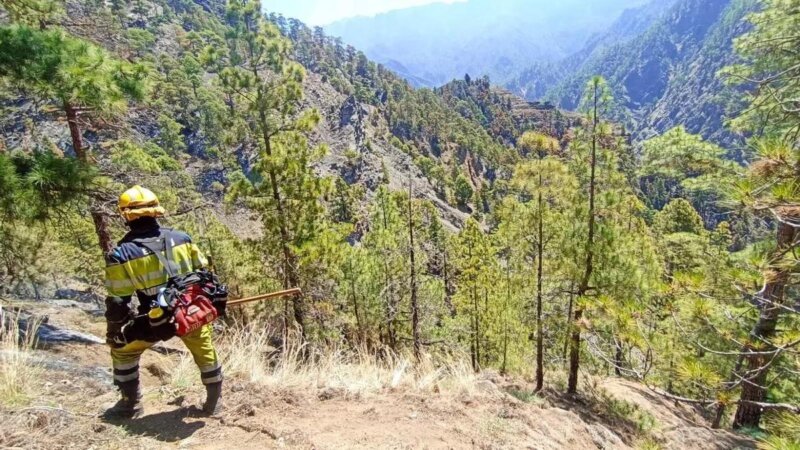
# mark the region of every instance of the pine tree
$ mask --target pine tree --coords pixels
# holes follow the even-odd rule
[[[282,256],[279,270],[284,288],[299,286],[301,278],[297,252],[317,234],[323,211],[320,199],[327,183],[315,175],[310,165],[324,153],[325,148],[311,148],[304,135],[317,124],[319,117],[315,110],[301,110],[303,68],[289,59],[290,47],[275,26],[266,21],[261,12],[260,2],[256,0],[237,0],[229,2],[227,10],[227,48],[224,54],[218,49],[206,52],[209,67],[220,67],[219,77],[229,86],[232,97],[243,107],[238,111],[248,125],[252,140],[259,150],[259,156],[253,169],[259,176],[251,180],[241,179],[232,193],[232,197],[242,196],[260,213],[266,230],[264,239],[267,251],[276,251]],[[303,339],[307,337],[306,323],[307,309],[303,295],[293,297],[293,316]],[[283,322],[285,333],[289,330],[288,306]]]
[[[570,216],[574,226],[571,230],[572,245],[563,247],[567,261],[565,270],[570,279],[575,299],[569,342],[569,354],[568,393],[576,393],[581,359],[582,331],[591,329],[593,338],[590,342],[593,356],[622,373],[622,347],[640,342],[641,336],[635,324],[635,318],[650,301],[653,287],[661,275],[661,263],[656,256],[655,245],[643,219],[643,206],[634,194],[629,177],[622,169],[626,152],[624,137],[613,136],[611,126],[600,119],[610,103],[610,97],[603,78],[596,77],[590,81],[587,91],[586,104],[588,114],[586,124],[570,147],[570,168],[579,180],[581,202],[574,202]]]
[[[779,322],[795,314],[791,308],[792,299],[787,293],[793,283],[792,278],[796,271],[796,258],[793,251],[797,245],[798,228],[797,224],[800,219],[800,197],[796,192],[795,169],[800,162],[800,150],[774,141],[768,141],[759,147],[760,160],[751,166],[749,179],[740,183],[736,198],[757,211],[768,212],[775,219],[776,225],[775,243],[763,271],[764,277],[764,287],[754,295],[759,312],[759,316],[750,333],[750,338],[741,350],[745,360],[741,397],[734,421],[734,427],[758,427],[767,397],[767,378],[773,361],[781,352]]]
[[[413,349],[415,357],[418,363],[421,359],[420,315],[420,310],[418,290],[417,257],[417,251],[415,241],[415,214],[413,205],[414,201],[413,196],[413,183],[409,180],[407,207],[407,230],[409,241],[408,245],[410,276],[409,278],[412,333]]]
[[[767,213],[774,220],[776,228],[774,246],[763,269],[764,286],[755,296],[759,316],[742,351],[744,360],[743,375],[742,391],[733,427],[759,427],[767,396],[767,380],[772,362],[780,351],[778,324],[792,315],[786,308],[795,270],[794,252],[798,230],[800,199],[796,194],[796,170],[800,145],[800,111],[797,107],[797,99],[800,94],[800,58],[796,52],[800,39],[796,31],[798,0],[766,0],[760,10],[749,17],[753,30],[736,40],[735,47],[745,63],[728,68],[723,72],[731,83],[745,87],[742,112],[733,122],[735,128],[752,132],[758,137],[759,160],[751,165],[747,180],[740,183],[734,199],[758,213]]]
[[[641,163],[638,171],[639,185],[643,192],[643,198],[651,208],[661,209],[674,198],[685,198],[699,211],[705,223],[711,226],[715,226],[721,211],[719,204],[725,195],[724,188],[741,169],[735,162],[726,159],[725,150],[714,144],[706,141],[700,136],[689,134],[684,127],[679,126],[661,135],[645,141],[642,145]]]
[[[496,276],[496,269],[495,250],[489,239],[475,220],[470,218],[456,239],[455,249],[455,264],[459,272],[456,298],[460,305],[459,309],[469,322],[469,331],[468,335],[472,367],[477,373],[488,359],[488,355],[484,353],[487,333],[486,326],[488,319],[488,297]]]
[[[65,1],[61,0],[1,0],[0,5],[9,15],[13,22],[29,25],[44,30],[58,21],[64,13]]]
[[[454,184],[454,195],[458,206],[462,207],[466,207],[469,202],[473,199],[474,190],[468,179],[463,174],[459,173],[455,179]]]
[[[701,217],[688,201],[680,198],[671,201],[660,211],[655,216],[653,222],[653,228],[655,232],[664,235],[676,233],[691,233],[699,235],[704,231],[703,221]]]
[[[65,113],[72,141],[72,149],[79,160],[87,165],[93,164],[90,150],[83,141],[81,117],[106,118],[117,116],[124,112],[129,99],[140,99],[144,97],[146,72],[143,66],[130,64],[115,59],[104,50],[83,40],[72,37],[57,29],[43,31],[35,30],[19,24],[0,28],[0,75],[21,88],[41,99],[53,103]],[[112,244],[108,230],[108,219],[97,202],[93,203],[91,213],[101,249],[105,252],[111,251]]]
[[[368,343],[368,338],[369,312],[363,300],[364,296],[359,288],[363,285],[364,272],[368,263],[365,252],[362,247],[352,247],[348,246],[345,255],[342,270],[343,285],[346,290],[344,294],[349,299],[352,306],[353,315],[355,319],[358,344],[364,344]]]
[[[800,67],[796,50],[800,45],[800,36],[795,32],[798,26],[795,11],[800,5],[799,0],[765,0],[761,9],[747,17],[754,29],[734,41],[735,49],[744,62],[725,69],[722,73],[728,82],[734,85],[744,87],[742,113],[733,120],[733,127],[738,130],[748,131],[760,136],[779,137],[796,146],[800,135],[800,110],[795,102],[800,96]]]
[[[596,220],[596,212],[595,208],[597,183],[596,175],[597,167],[597,148],[600,130],[600,113],[607,94],[605,81],[600,77],[594,77],[589,84],[587,99],[589,103],[590,138],[591,140],[589,168],[590,173],[587,188],[588,209],[587,214],[587,233],[585,243],[585,262],[583,266],[583,273],[577,285],[576,295],[579,301],[588,293],[594,269]],[[578,374],[580,359],[581,333],[579,326],[584,311],[583,306],[579,306],[574,313],[574,320],[570,348],[570,360],[567,391],[571,393],[577,392]]]
[[[407,223],[396,197],[384,185],[379,187],[375,197],[370,215],[370,231],[365,235],[363,242],[375,262],[374,274],[376,278],[375,282],[380,288],[377,292],[373,291],[373,302],[380,306],[382,318],[379,333],[384,344],[395,351],[399,348],[402,292],[408,275],[409,266],[404,254],[404,237],[408,235]]]
[[[542,316],[545,274],[545,260],[547,247],[552,244],[557,230],[564,225],[560,223],[559,209],[563,209],[568,202],[574,201],[573,194],[576,182],[566,167],[554,157],[560,150],[560,145],[552,138],[536,133],[527,132],[518,141],[518,148],[526,155],[536,156],[536,161],[521,164],[515,169],[512,184],[519,200],[507,201],[499,215],[501,219],[500,233],[511,233],[510,241],[514,243],[513,250],[524,253],[524,259],[535,266],[536,304],[535,322],[536,326],[536,390],[540,391],[544,384],[544,328]]]

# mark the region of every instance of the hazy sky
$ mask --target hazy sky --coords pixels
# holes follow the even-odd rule
[[[453,3],[467,0],[261,0],[267,12],[277,12],[289,17],[297,18],[311,26],[328,24],[337,20],[357,16],[371,16],[388,11],[433,3]]]

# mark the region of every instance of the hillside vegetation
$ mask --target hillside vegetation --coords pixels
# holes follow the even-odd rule
[[[566,110],[579,110],[586,79],[598,73],[606,78],[615,96],[614,120],[624,123],[637,143],[681,125],[689,131],[717,143],[731,147],[731,157],[741,161],[743,140],[725,126],[745,105],[736,101],[737,91],[727,87],[716,74],[723,68],[738,61],[732,40],[750,29],[745,16],[758,8],[759,0],[675,0],[570,2],[476,1],[435,4],[337,22],[325,27],[326,31],[355,46],[417,86],[442,86],[467,74],[476,79],[485,77],[530,101],[550,102]]]
[[[718,143],[735,144],[739,142],[723,125],[742,107],[734,101],[735,93],[726,87],[717,73],[723,68],[738,61],[732,41],[750,28],[744,17],[756,8],[758,2],[747,0],[681,0],[655,17],[650,9],[642,9],[639,14],[642,22],[654,20],[648,28],[630,31],[628,36],[610,44],[596,48],[575,69],[564,69],[568,74],[567,79],[559,82],[548,89],[545,97],[564,108],[573,109],[579,106],[584,79],[593,74],[600,74],[607,78],[618,101],[615,117],[624,122],[634,131],[636,140],[642,140],[664,132],[681,124],[689,131]],[[628,17],[619,18],[621,23],[631,23]],[[568,66],[574,63],[568,59],[564,64]]]
[[[540,402],[584,417],[570,425],[578,441],[555,440],[553,446],[681,446],[674,433],[697,421],[704,440],[750,444],[728,433],[704,428],[728,428],[751,435],[767,448],[791,448],[797,441],[800,316],[796,302],[800,147],[798,0],[767,0],[754,15],[729,15],[730,27],[750,30],[736,41],[737,62],[722,71],[738,102],[749,106],[731,122],[731,131],[747,135],[754,154],[749,164],[729,160],[733,150],[701,137],[690,120],[634,146],[629,128],[617,121],[626,97],[599,74],[582,79],[577,113],[565,113],[546,103],[527,102],[481,78],[457,80],[436,89],[417,89],[356,49],[292,19],[263,12],[258,0],[139,0],[132,2],[3,0],[0,31],[0,294],[20,315],[46,308],[53,297],[102,298],[103,255],[125,228],[115,209],[117,194],[137,183],[156,191],[169,213],[165,223],[191,233],[236,297],[300,286],[304,295],[237,310],[219,337],[234,384],[227,387],[239,429],[279,441],[294,433],[261,425],[281,418],[260,415],[253,403],[270,395],[256,386],[285,375],[278,386],[329,388],[341,368],[356,386],[373,383],[382,395],[403,384],[423,397],[448,391],[444,385],[459,382],[497,394],[473,423],[491,415],[524,431],[488,429],[487,434],[442,437],[462,445],[482,445],[493,432],[510,448],[542,431],[531,424],[540,412],[508,413],[507,394],[526,404]],[[0,390],[26,378],[15,395],[3,396],[1,411],[17,429],[64,415],[27,417],[41,405],[42,378],[22,376],[26,361],[5,355],[27,354],[15,339],[4,337],[3,368],[16,367]],[[61,326],[102,335],[103,322],[78,313]],[[185,368],[155,369],[152,384],[175,382]],[[597,391],[600,384],[642,401],[637,408]],[[714,48],[704,32],[685,36],[686,47]],[[639,409],[651,407],[675,429],[657,426]],[[80,358],[106,358],[100,347],[80,348]],[[3,316],[4,335],[17,336],[16,319]],[[344,397],[330,413],[347,404],[350,387],[320,396]],[[177,391],[159,391],[158,399],[184,403]],[[424,409],[432,421],[451,403]],[[44,433],[57,440],[64,427],[47,425]],[[300,436],[289,444],[300,447],[321,442]],[[691,78],[679,85],[718,85]],[[591,427],[604,416],[603,429]]]

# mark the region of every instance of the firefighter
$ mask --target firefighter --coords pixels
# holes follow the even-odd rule
[[[161,339],[168,339],[172,336],[154,328],[148,320],[148,313],[156,300],[160,289],[165,286],[168,279],[168,272],[155,254],[147,250],[146,245],[152,246],[154,242],[162,243],[160,248],[164,248],[165,239],[170,239],[172,258],[180,275],[195,271],[207,266],[207,260],[186,233],[162,227],[157,221],[165,212],[154,192],[139,186],[134,186],[123,193],[119,198],[118,207],[130,230],[113,250],[107,256],[105,275],[108,296],[106,300],[107,342],[111,348],[114,383],[120,391],[121,399],[105,413],[108,418],[135,418],[143,415],[143,408],[139,377],[139,363],[141,354]],[[181,337],[199,369],[202,382],[206,388],[206,399],[202,407],[203,413],[210,415],[218,414],[221,408],[222,374],[220,362],[212,342],[212,325],[208,324],[198,330]],[[139,302],[136,308],[132,303],[133,293]]]

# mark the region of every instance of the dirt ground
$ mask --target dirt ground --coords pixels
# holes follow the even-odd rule
[[[520,396],[529,386],[496,379],[481,380],[471,393],[416,393],[387,389],[368,395],[350,396],[332,389],[305,390],[273,388],[236,379],[226,379],[224,396],[225,412],[216,418],[198,417],[197,408],[204,394],[199,382],[178,387],[168,374],[179,356],[147,352],[142,360],[142,379],[145,392],[146,415],[139,419],[114,423],[101,419],[98,414],[117,399],[112,385],[107,350],[103,344],[66,343],[35,351],[36,358],[42,361],[43,376],[34,400],[26,407],[0,408],[0,448],[185,448],[208,449],[235,448],[350,449],[463,448],[598,449],[659,448],[672,449],[755,448],[751,441],[724,431],[710,430],[692,410],[672,404],[639,385],[616,378],[599,382],[599,389],[613,397],[632,403],[639,417],[648,418],[650,429],[642,433],[633,419],[615,417],[589,397],[566,398],[553,391],[539,397]],[[76,307],[51,318],[49,322],[101,336],[102,317]],[[43,307],[37,312],[45,315],[50,307]]]

